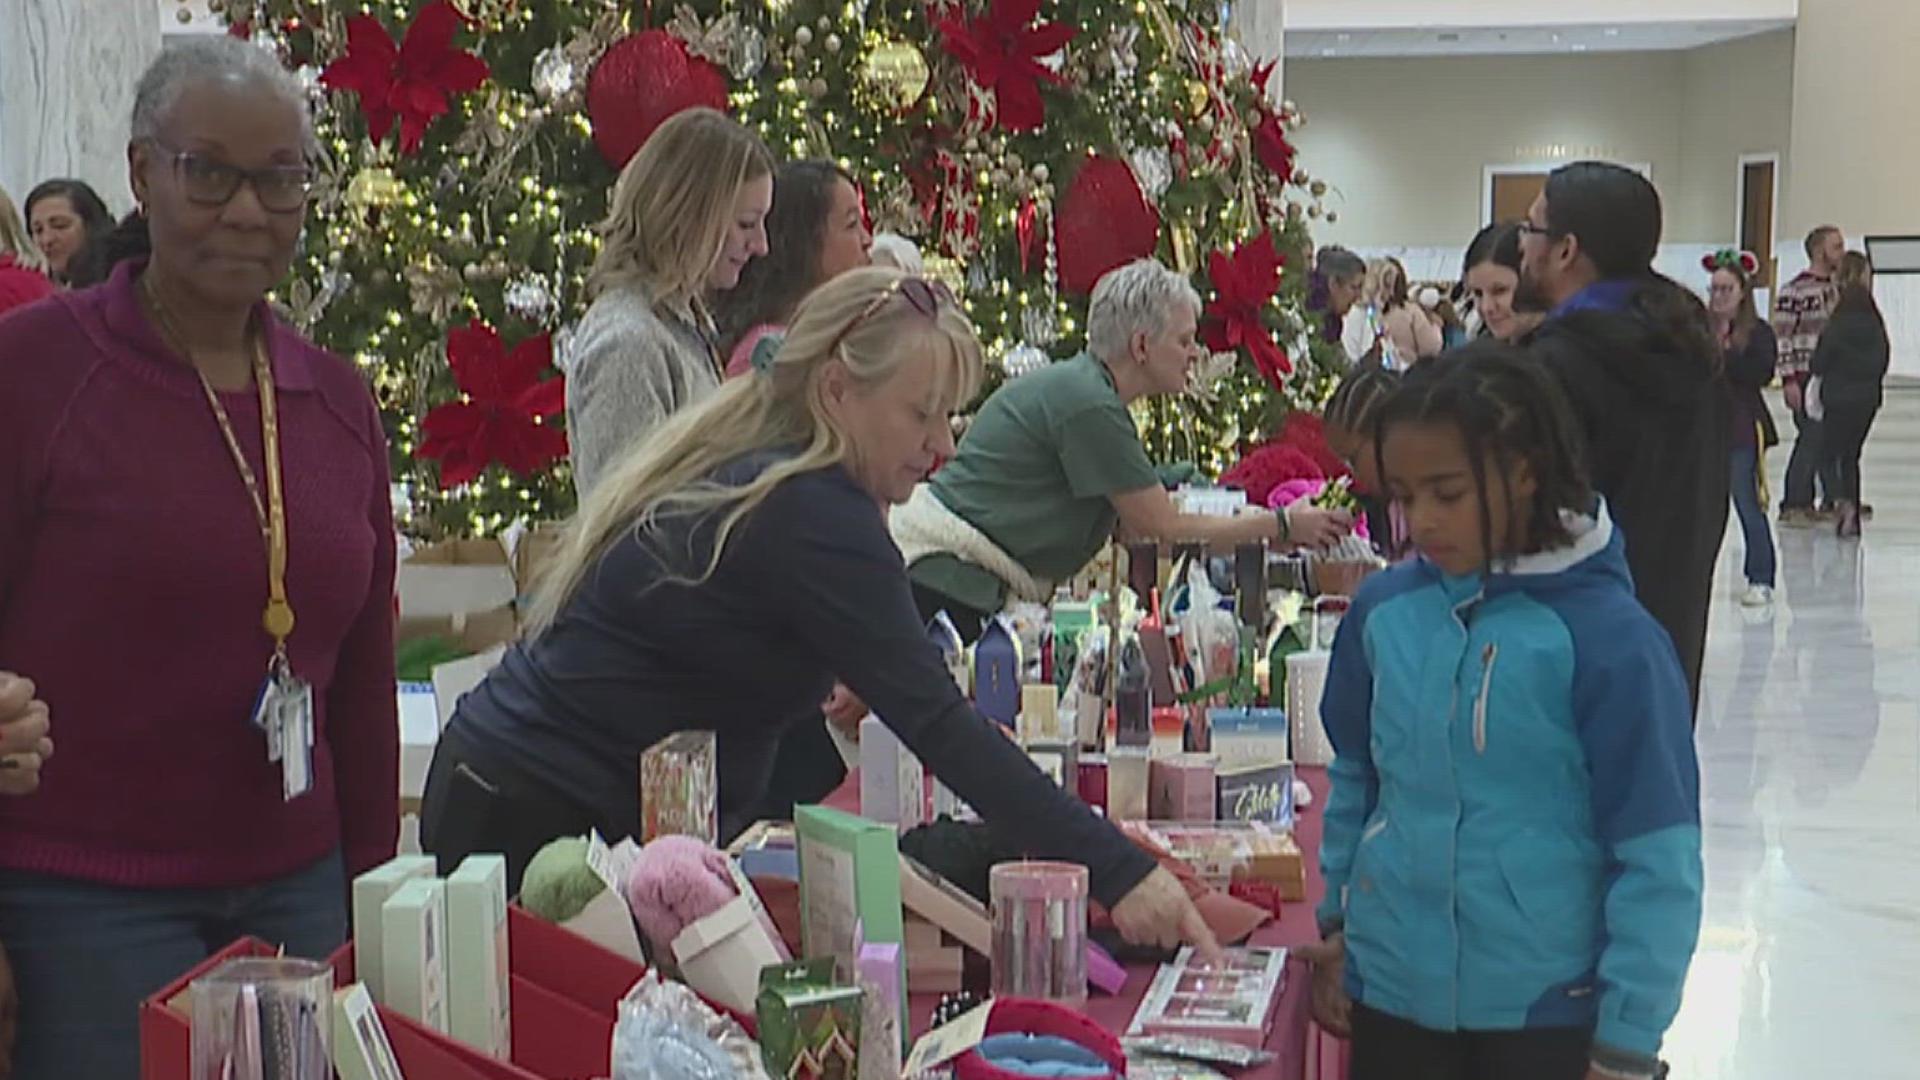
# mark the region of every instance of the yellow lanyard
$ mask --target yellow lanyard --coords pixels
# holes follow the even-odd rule
[[[196,364],[150,284],[143,289],[158,319],[163,334],[194,369],[238,471],[248,491],[267,548],[269,598],[262,615],[262,626],[274,641],[276,661],[285,664],[288,640],[295,626],[294,611],[288,598],[285,581],[288,545],[276,392],[264,333],[256,326],[252,335],[254,375],[260,403],[263,457],[267,480],[266,497],[263,501],[258,480],[243,452],[227,412],[213,387]]]

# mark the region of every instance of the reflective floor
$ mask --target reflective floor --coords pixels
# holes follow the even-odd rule
[[[1756,614],[1740,607],[1742,545],[1734,528],[1722,557],[1707,653],[1699,731],[1707,885],[1704,927],[1682,1011],[1665,1048],[1676,1080],[1910,1080],[1920,1076],[1920,390],[1895,391],[1878,419],[1862,466],[1866,499],[1878,511],[1861,542],[1841,542],[1826,530],[1778,530],[1781,587],[1773,610]],[[1768,459],[1775,490],[1784,476],[1787,446]]]

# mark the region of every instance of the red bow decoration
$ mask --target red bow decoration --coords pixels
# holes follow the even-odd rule
[[[1759,271],[1759,261],[1752,252],[1723,249],[1702,257],[1702,267],[1710,273],[1723,268],[1731,269],[1736,266],[1749,278]]]
[[[1290,359],[1274,341],[1261,316],[1278,292],[1283,258],[1275,247],[1270,229],[1247,242],[1236,246],[1231,254],[1217,250],[1208,256],[1209,275],[1217,295],[1205,310],[1205,343],[1214,351],[1248,350],[1262,376],[1277,390],[1283,385],[1284,377],[1294,371]]]
[[[370,139],[382,143],[397,117],[400,123],[399,152],[409,155],[418,148],[430,123],[449,109],[448,95],[476,91],[491,74],[488,65],[476,55],[453,47],[453,36],[462,23],[460,14],[442,0],[423,7],[398,46],[383,25],[371,15],[358,15],[347,21],[348,51],[325,69],[321,82],[330,89],[358,92]]]
[[[475,480],[487,466],[498,463],[521,475],[532,475],[568,453],[566,431],[543,421],[559,415],[564,407],[564,376],[543,380],[541,376],[552,364],[551,338],[545,333],[526,339],[508,352],[495,329],[476,319],[464,327],[448,331],[447,359],[463,399],[434,407],[421,422],[426,438],[416,452],[418,457],[441,461],[440,486],[446,490]]]
[[[1059,23],[1034,24],[1041,0],[994,0],[986,14],[965,21],[949,15],[937,23],[945,37],[944,49],[961,62],[979,85],[996,92],[999,125],[1010,131],[1032,131],[1044,126],[1044,105],[1039,92],[1039,82],[1061,83],[1061,77],[1037,61],[1059,51],[1078,33],[1074,27]]]

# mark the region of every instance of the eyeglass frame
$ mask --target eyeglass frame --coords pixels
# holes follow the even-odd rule
[[[208,208],[224,207],[230,203],[244,185],[251,187],[261,208],[271,213],[296,213],[304,210],[309,202],[314,184],[313,167],[304,161],[298,166],[278,165],[257,169],[244,169],[197,152],[175,148],[157,138],[150,138],[146,141],[169,157],[176,179],[188,201],[197,206]],[[188,163],[197,161],[232,175],[232,183],[226,195],[216,200],[197,198],[189,192],[184,176]],[[301,172],[300,199],[297,204],[285,207],[272,206],[262,193],[261,179],[276,174],[286,174],[296,171]]]
[[[930,320],[937,320],[942,304],[957,308],[958,301],[951,289],[943,282],[927,277],[904,276],[894,280],[865,306],[836,336],[827,350],[829,356],[836,354],[849,336],[878,313],[896,296],[904,297],[915,310]],[[918,286],[924,289],[924,296],[917,295],[909,286]]]
[[[1536,235],[1551,238],[1566,234],[1557,232],[1550,226],[1541,226],[1533,224],[1530,220],[1523,220],[1516,223],[1516,227],[1522,235]]]

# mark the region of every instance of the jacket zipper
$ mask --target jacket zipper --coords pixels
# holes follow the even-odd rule
[[[1496,643],[1488,643],[1483,650],[1483,671],[1480,691],[1475,705],[1473,735],[1476,753],[1484,755],[1487,743],[1487,734],[1486,730],[1488,703],[1498,649]]]
[[[1373,839],[1385,829],[1389,823],[1389,819],[1382,815],[1364,830],[1360,840],[1360,844],[1365,844]]]

